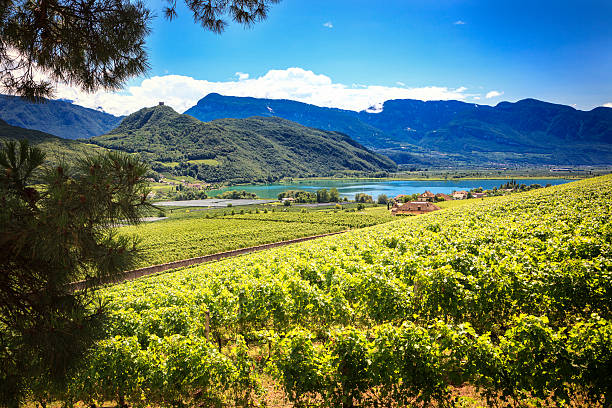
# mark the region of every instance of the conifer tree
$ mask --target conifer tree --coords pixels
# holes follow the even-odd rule
[[[149,69],[145,44],[153,14],[141,0],[0,0],[0,87],[6,93],[16,94],[31,100],[53,96],[54,83],[64,83],[91,92],[99,89],[117,90],[129,79],[144,73]],[[280,0],[184,0],[192,13],[194,21],[205,29],[218,33],[224,31],[229,19],[247,26],[266,18],[270,4],[276,3]],[[170,20],[177,16],[177,0],[168,0],[162,13]]]
[[[100,333],[105,317],[105,307],[87,290],[73,293],[69,285],[71,281],[88,278],[92,285],[130,267],[137,249],[135,240],[115,234],[114,227],[119,223],[137,224],[144,212],[153,207],[147,200],[148,184],[145,178],[147,167],[132,156],[113,152],[77,159],[73,165],[64,164],[43,170],[44,152],[23,140],[18,144],[10,141],[0,151],[0,406],[18,406],[27,395],[44,403],[46,393],[61,388],[70,369],[83,355]],[[34,176],[39,184],[33,188]]]

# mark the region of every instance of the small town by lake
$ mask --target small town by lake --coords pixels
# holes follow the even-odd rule
[[[421,193],[428,190],[434,193],[444,193],[449,194],[454,191],[469,190],[480,187],[484,189],[491,189],[509,181],[508,179],[472,179],[450,180],[374,180],[352,179],[341,180],[333,179],[318,179],[316,180],[307,180],[290,183],[280,183],[245,185],[232,186],[217,190],[211,190],[207,195],[212,196],[231,190],[243,190],[257,194],[258,198],[271,199],[276,199],[280,193],[289,190],[299,190],[314,191],[324,188],[336,188],[342,197],[353,199],[357,193],[364,193],[376,198],[380,193],[392,198],[400,194],[408,194]],[[558,185],[573,181],[568,179],[523,179],[517,178],[516,183],[523,184]]]

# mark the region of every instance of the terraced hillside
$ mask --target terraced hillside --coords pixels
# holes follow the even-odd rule
[[[242,405],[253,403],[340,406],[427,406],[437,400],[438,406],[492,404],[499,406],[608,405],[612,403],[612,250],[612,176],[605,176],[411,217],[341,235],[148,278],[104,289],[99,293],[113,313],[106,340],[100,341],[69,386],[68,398],[87,402],[121,400],[131,405],[229,404]]]

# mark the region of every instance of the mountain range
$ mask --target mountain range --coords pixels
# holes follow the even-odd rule
[[[106,133],[114,128],[121,122],[122,118],[107,113],[73,104],[69,101],[55,100],[43,100],[43,103],[33,103],[16,96],[0,95],[0,118],[11,125],[23,128],[37,130],[67,139],[88,138]]]
[[[588,111],[580,111],[568,106],[527,99],[513,103],[502,102],[495,106],[481,105],[456,101],[388,100],[380,107],[359,112],[317,106],[290,100],[233,97],[210,93],[184,113],[204,122],[227,118],[242,119],[254,116],[285,119],[308,127],[344,133],[362,145],[401,164],[414,164],[438,167],[488,165],[607,165],[612,164],[612,108],[601,107]],[[42,131],[68,138],[87,138],[111,132],[121,122],[122,118],[62,101],[49,101],[43,105],[29,103],[10,96],[0,96],[0,118],[13,125]]]
[[[386,157],[373,153],[343,133],[314,129],[277,117],[252,117],[245,119],[220,119],[205,123],[191,116],[177,113],[170,106],[156,106],[151,108],[145,108],[124,118],[118,127],[104,135],[91,138],[90,142],[106,148],[138,153],[149,162],[154,170],[170,172],[179,175],[187,175],[210,182],[250,182],[279,180],[284,177],[305,177],[343,175],[383,172],[396,169],[396,164]]]
[[[346,133],[362,144],[388,156],[398,163],[420,163],[433,165],[472,164],[612,164],[612,109],[601,107],[588,111],[580,111],[568,106],[527,99],[514,103],[502,102],[495,106],[481,105],[456,101],[389,100],[384,103],[381,109],[370,109],[359,112],[316,106],[289,100],[262,99],[246,97],[230,97],[212,93],[203,98],[185,113],[206,122],[221,117],[241,118],[255,115],[280,117],[313,127]]]

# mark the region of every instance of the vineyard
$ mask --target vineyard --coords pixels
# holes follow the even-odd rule
[[[128,235],[137,235],[140,239],[142,252],[137,266],[141,267],[211,254],[224,251],[321,234],[375,225],[393,220],[386,207],[371,208],[358,212],[339,210],[321,210],[287,211],[267,209],[246,209],[236,209],[193,211],[178,211],[169,215],[169,219],[155,222],[121,228],[121,232]]]
[[[113,314],[106,339],[99,342],[73,376],[72,382],[54,397],[66,401],[82,401],[88,404],[112,401],[133,406],[223,406],[227,405],[362,406],[612,406],[612,176],[608,176],[525,193],[490,199],[330,237],[113,286],[99,292]],[[293,222],[302,214],[267,214],[230,216],[236,222],[256,222],[273,216],[279,224]],[[316,223],[327,226],[325,213]]]

